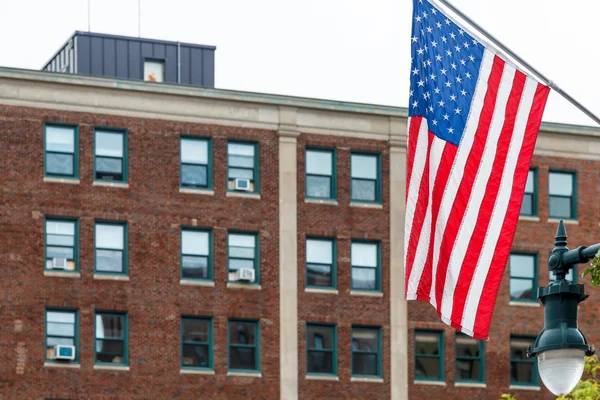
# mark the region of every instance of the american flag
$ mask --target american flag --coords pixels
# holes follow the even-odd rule
[[[409,112],[406,216],[405,223],[405,294],[407,300],[419,300],[431,303],[444,322],[473,337],[487,339],[497,295],[511,247],[518,219],[528,172],[549,89],[521,71],[491,48],[480,42],[428,0],[414,0],[411,44],[412,52]]]

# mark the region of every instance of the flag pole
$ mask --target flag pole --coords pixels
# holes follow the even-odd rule
[[[562,96],[568,101],[575,106],[598,124],[600,125],[600,118],[563,90],[554,82],[541,73],[511,50],[500,41],[471,19],[453,5],[446,0],[434,0],[441,3],[463,19],[473,27],[488,38],[492,43],[494,45],[507,54],[534,74],[536,78]]]

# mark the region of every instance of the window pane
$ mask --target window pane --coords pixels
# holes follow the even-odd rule
[[[71,312],[66,312],[48,311],[46,315],[46,318],[48,322],[68,323],[74,324],[75,322],[75,313]]]
[[[48,235],[47,238],[47,245],[68,246],[74,246],[74,236],[66,235]]]
[[[436,333],[416,333],[415,340],[415,353],[423,355],[439,355],[440,336]]]
[[[307,373],[333,373],[333,352],[310,351],[310,349],[307,353]]]
[[[117,272],[123,272],[123,251],[103,250],[96,250],[96,271]]]
[[[534,363],[530,362],[524,363],[519,363],[511,362],[511,382],[518,383],[534,383]]]
[[[352,353],[352,374],[357,375],[378,375],[377,354],[362,354]]]
[[[229,249],[229,257],[240,258],[254,259],[255,252],[255,248],[242,247],[238,247],[230,246]]]
[[[185,278],[208,279],[208,257],[184,256],[182,258],[182,277]]]
[[[525,193],[527,194],[524,194],[523,200],[520,213],[522,215],[532,215],[533,213],[533,195],[529,194]]]
[[[324,349],[333,350],[334,331],[334,327],[308,325],[307,328],[307,349]]]
[[[456,364],[457,372],[457,379],[462,380],[471,380],[478,381],[481,379],[480,374],[480,360],[457,360]]]
[[[160,61],[144,61],[144,80],[152,82],[164,82],[164,63]]]
[[[308,174],[327,175],[332,176],[332,152],[314,151],[307,151],[306,156],[306,173]]]
[[[255,370],[255,360],[256,352],[255,348],[250,348],[230,347],[230,360],[229,367],[232,369],[240,369]]]
[[[520,338],[511,338],[510,346],[511,350],[511,354],[510,356],[511,360],[529,360],[526,356],[527,350],[529,345],[533,345],[534,339]]]
[[[351,243],[351,262],[353,266],[376,267],[378,259],[377,254],[377,244],[361,243]]]
[[[66,127],[46,126],[46,150],[50,151],[63,152],[74,153],[74,148],[75,128]]]
[[[245,169],[233,168],[229,168],[228,171],[228,178],[231,179],[239,178],[254,179],[254,173],[253,169]]]
[[[254,168],[254,158],[251,156],[247,156],[229,155],[229,166],[232,167],[243,168],[247,168],[251,169]]]
[[[96,155],[101,156],[116,157],[120,158],[123,157],[123,134],[119,133],[99,132],[97,130],[95,137],[95,149]]]
[[[101,157],[96,157],[96,164],[97,178],[100,178],[101,172],[106,172],[120,175],[116,179],[122,179],[122,159],[109,158]]]
[[[362,268],[352,267],[352,288],[355,289],[374,290],[377,288],[376,281],[376,270],[371,268]]]
[[[457,335],[456,340],[456,357],[478,357],[480,356],[479,352],[480,346],[479,340],[470,337],[459,335]]]
[[[192,165],[182,165],[181,170],[181,183],[186,186],[192,186],[207,187],[208,183],[208,178],[207,174],[208,170],[206,166]]]
[[[182,253],[189,255],[209,255],[209,233],[207,232],[186,230],[182,232]]]
[[[248,322],[230,322],[229,327],[229,336],[230,344],[255,345],[255,339],[254,335],[255,331],[255,324]]]
[[[534,297],[533,287],[533,283],[531,279],[526,279],[510,278],[510,297],[514,299],[533,299]]]
[[[246,247],[255,247],[256,238],[255,235],[239,234],[228,234],[228,242],[229,246]]]
[[[95,231],[95,238],[96,248],[103,248],[123,250],[124,246],[124,225],[100,224],[96,224]]]
[[[228,143],[228,155],[237,155],[253,157],[255,153],[255,146],[252,144],[230,143]]]
[[[535,257],[531,255],[527,255],[511,254],[510,257],[510,277],[532,278],[534,277],[535,267]]]
[[[73,165],[73,155],[65,154],[56,154],[48,153],[46,159],[46,167],[47,173],[51,174],[66,175],[72,176],[74,168]]]
[[[555,197],[551,196],[549,200],[549,210],[550,216],[554,217],[563,218],[572,218],[571,202],[571,198]]]
[[[571,196],[573,192],[573,175],[569,173],[562,173],[550,172],[549,175],[549,195]]]
[[[208,142],[205,140],[201,140],[181,139],[181,162],[186,163],[197,164],[201,164],[205,165],[208,164]]]
[[[67,235],[75,235],[75,222],[50,221],[46,221],[46,234]]]
[[[230,258],[229,261],[229,267],[228,265],[229,270],[236,270],[241,268],[245,268],[254,269],[254,260],[244,259],[234,259]]]
[[[209,350],[208,345],[199,345],[183,344],[183,358],[182,362],[184,366],[195,367],[208,368],[210,367],[209,360]]]
[[[378,331],[374,329],[360,328],[352,328],[352,350],[365,351],[374,352],[378,351],[377,341],[378,343]]]
[[[417,356],[415,360],[415,378],[425,378],[440,379],[440,358],[431,358],[419,357]]]
[[[530,170],[528,173],[525,190],[526,193],[534,193],[534,184],[535,172]]]
[[[329,287],[333,286],[331,268],[329,265],[325,265],[307,264],[307,285],[312,286],[324,286]]]
[[[54,336],[74,336],[75,328],[73,323],[65,323],[47,322],[47,334]]]
[[[204,320],[187,318],[182,320],[183,324],[183,341],[205,342],[209,342],[209,328],[210,324],[208,320]]]
[[[371,201],[376,201],[375,181],[371,181],[357,180],[353,179],[351,183],[352,185],[352,200]]]
[[[72,260],[74,259],[74,251],[73,247],[54,247],[48,246],[46,249],[47,258],[64,258]]]
[[[575,270],[574,268],[570,270],[569,271],[565,276],[565,279],[573,283],[576,279],[575,274]],[[556,281],[556,276],[553,272],[551,273],[550,274],[550,280],[551,282]]]
[[[360,155],[353,154],[351,157],[351,177],[354,178],[373,179],[373,180],[377,179],[377,156]]]
[[[100,339],[107,338],[123,338],[124,332],[124,316],[114,315],[96,315],[96,338]]]
[[[51,348],[57,345],[75,346],[74,339],[72,338],[52,337],[48,336],[47,339],[46,344],[47,348]]]
[[[324,240],[306,239],[306,248],[307,252],[306,259],[307,263],[312,263],[333,264],[333,250],[332,241]]]
[[[307,184],[307,191],[306,195],[309,197],[324,198],[331,198],[331,177],[311,176],[306,176]]]
[[[124,353],[124,342],[119,340],[120,341],[96,340],[96,358],[98,362],[109,363],[117,363],[121,364],[125,362]]]

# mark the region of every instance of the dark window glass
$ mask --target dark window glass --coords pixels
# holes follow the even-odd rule
[[[181,362],[183,367],[207,368],[212,368],[211,355],[211,322],[209,319],[193,318],[182,318],[182,358]]]
[[[309,324],[306,331],[307,339],[307,373],[336,374],[335,365],[335,326],[314,325]]]
[[[528,216],[536,215],[535,209],[536,209],[535,203],[536,195],[536,181],[535,177],[536,171],[531,169],[528,173],[524,195],[522,204],[520,214]]]
[[[239,370],[258,370],[258,353],[257,349],[258,337],[258,323],[249,321],[229,321],[229,368]]]
[[[443,380],[443,362],[442,341],[443,339],[442,332],[415,332],[415,379],[436,380]]]
[[[352,375],[368,375],[379,376],[379,360],[380,356],[379,349],[380,332],[378,328],[362,328],[352,327]]]
[[[528,346],[533,344],[534,340],[533,338],[518,337],[511,337],[510,348],[510,353],[511,383],[518,384],[538,385],[537,362],[537,358],[528,358],[526,357]]]
[[[100,313],[96,313],[95,330],[95,345],[96,363],[103,363],[127,364],[126,333],[126,314]]]
[[[456,381],[471,381],[484,382],[483,370],[484,372],[485,355],[483,342],[479,340],[457,332],[456,339]]]

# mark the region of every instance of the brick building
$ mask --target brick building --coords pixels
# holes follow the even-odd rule
[[[536,288],[549,280],[544,260],[551,248],[557,216],[567,218],[570,242],[576,245],[593,243],[599,235],[598,185],[593,184],[599,164],[599,129],[544,123],[537,144],[526,203],[495,311],[490,342],[482,343],[460,336],[440,321],[429,304],[403,301],[403,245],[407,114],[405,109],[128,80],[0,68],[0,347],[0,399],[196,398],[219,399],[353,399],[367,397],[380,399],[496,399],[505,391],[524,399],[552,399],[537,377],[534,364],[522,359],[523,348],[542,328],[542,310],[532,298]],[[600,298],[592,294],[580,312],[581,327],[591,343],[598,341],[595,314]],[[63,361],[55,358],[56,346],[67,346]]]

